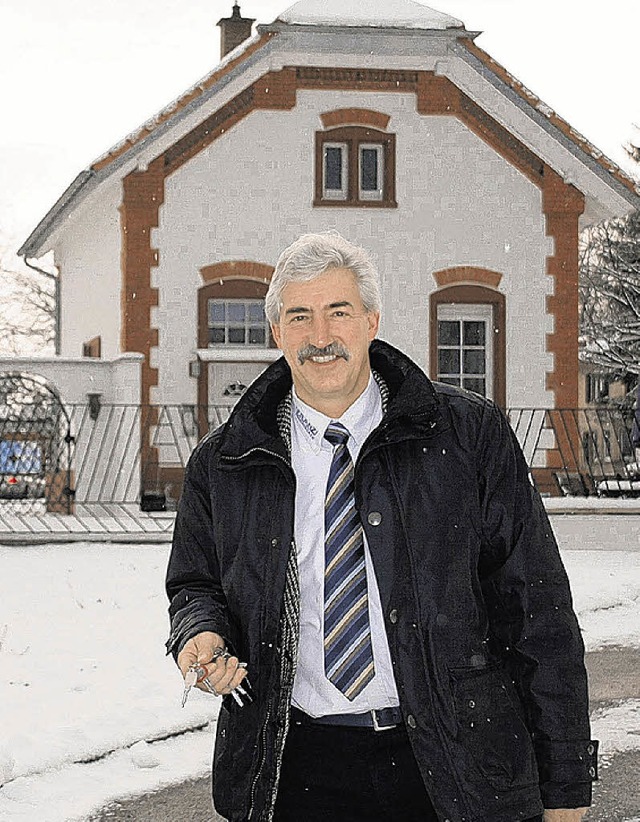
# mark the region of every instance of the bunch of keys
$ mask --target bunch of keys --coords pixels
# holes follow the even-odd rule
[[[214,695],[219,696],[207,678],[208,674],[207,669],[198,664],[190,665],[184,678],[184,689],[182,701],[182,708],[186,704],[190,691],[195,685],[200,684],[210,693]],[[239,706],[241,707],[252,702],[254,698],[252,690],[247,678],[245,677],[241,684],[231,691],[231,695]],[[230,657],[229,652],[225,649],[216,649],[212,661],[218,658],[222,658],[226,659]],[[246,663],[240,662],[238,668],[246,668]]]

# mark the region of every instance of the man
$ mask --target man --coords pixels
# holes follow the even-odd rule
[[[177,518],[167,581],[172,629],[168,644],[183,674],[196,662],[207,667],[209,687],[223,696],[214,759],[214,805],[229,820],[368,822],[518,822],[543,819],[547,822],[579,822],[590,800],[597,744],[590,741],[583,648],[563,567],[541,500],[530,484],[526,464],[507,421],[490,401],[456,388],[432,383],[408,357],[377,339],[381,301],[374,269],[365,253],[335,233],[303,236],[280,255],[265,302],[275,341],[284,354],[245,392],[226,425],[203,438],[190,459]],[[256,701],[241,706],[230,696],[248,674]],[[230,655],[212,659],[224,647]]]

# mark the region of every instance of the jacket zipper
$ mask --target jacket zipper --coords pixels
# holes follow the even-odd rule
[[[251,784],[250,799],[250,805],[247,819],[252,819],[255,807],[255,792],[263,770],[266,759],[266,744],[267,728],[271,713],[271,709],[269,705],[266,713],[264,722],[262,726],[262,730],[260,739],[261,747],[261,756],[259,764]]]
[[[239,461],[244,459],[254,452],[261,452],[277,458],[283,462],[289,467],[291,467],[288,460],[280,454],[269,450],[263,447],[258,446],[250,449],[239,456],[221,455],[221,459],[228,461]]]

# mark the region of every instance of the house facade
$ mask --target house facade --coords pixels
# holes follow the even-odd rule
[[[234,47],[208,77],[80,174],[23,245],[21,253],[29,259],[53,250],[61,281],[61,356],[114,360],[131,351],[142,355],[140,395],[143,405],[194,407],[200,430],[224,416],[247,385],[277,356],[264,316],[263,301],[279,252],[303,232],[335,229],[371,252],[381,275],[383,313],[380,336],[405,351],[433,377],[491,396],[501,407],[574,408],[579,404],[578,333],[578,233],[587,225],[640,207],[632,181],[481,49],[460,21],[408,0],[372,4],[366,18],[344,13],[338,0],[302,0],[245,39],[252,26],[236,5],[230,18],[220,21],[224,41]]]

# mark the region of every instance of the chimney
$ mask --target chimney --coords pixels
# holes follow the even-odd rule
[[[244,18],[241,15],[239,6],[237,0],[235,1],[232,11],[232,16],[228,18],[221,18],[217,24],[221,30],[221,59],[223,57],[251,36],[252,25],[255,21],[254,19]]]

